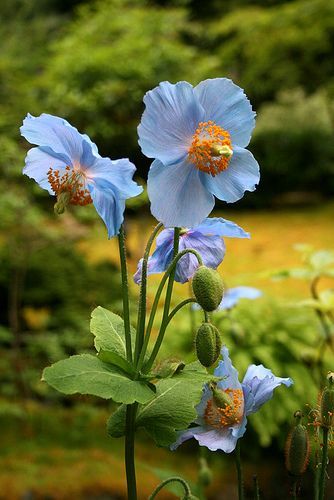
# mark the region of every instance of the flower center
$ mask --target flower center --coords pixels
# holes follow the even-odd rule
[[[60,177],[59,170],[54,170],[50,168],[47,173],[48,180],[55,194],[59,197],[60,194],[66,192],[70,194],[69,200],[68,204],[79,205],[83,206],[92,203],[92,199],[88,190],[85,186],[85,177],[84,173],[67,166],[64,174]]]
[[[229,132],[217,125],[212,121],[208,121],[206,122],[200,122],[193,136],[192,143],[189,149],[188,154],[190,162],[194,163],[198,169],[213,176],[215,176],[227,168],[233,153],[231,140]]]
[[[222,393],[222,401],[225,400],[224,402],[218,402],[216,398],[210,399],[207,404],[204,415],[205,422],[210,426],[220,430],[223,427],[228,427],[240,423],[243,417],[244,411],[244,398],[242,389],[228,389],[219,391]]]

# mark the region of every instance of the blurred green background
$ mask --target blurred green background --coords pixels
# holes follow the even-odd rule
[[[92,349],[88,317],[97,304],[121,312],[117,241],[107,241],[105,228],[92,207],[76,207],[61,217],[53,216],[53,199],[21,173],[28,144],[19,136],[19,127],[27,112],[37,116],[43,111],[64,117],[98,144],[100,154],[114,158],[127,156],[136,164],[138,181],[145,183],[150,162],[139,152],[136,129],[143,109],[142,95],[163,80],[187,80],[194,84],[206,78],[227,76],[244,88],[259,117],[250,147],[261,165],[262,178],[256,193],[249,193],[236,205],[217,204],[216,214],[235,221],[253,234],[250,241],[227,241],[227,255],[220,269],[228,286],[255,285],[265,293],[258,302],[244,302],[228,315],[219,312],[216,317],[236,365],[242,375],[250,362],[263,363],[280,376],[293,376],[296,385],[290,390],[280,389],[270,403],[251,418],[244,442],[247,487],[257,472],[265,498],[286,498],[290,485],[283,468],[283,444],[294,411],[307,403],[315,407],[319,383],[317,353],[321,329],[313,309],[294,306],[296,301],[310,297],[308,280],[271,281],[271,270],[301,266],[301,253],[293,250],[295,243],[311,243],[315,249],[334,248],[333,220],[334,168],[334,3],[327,0],[95,0],[2,0],[0,4],[0,174],[0,419],[2,434],[0,449],[0,499],[92,499],[125,498],[122,443],[105,437],[105,421],[113,406],[89,397],[63,397],[39,381],[42,368],[71,354]],[[146,436],[140,434],[137,449],[142,498],[146,497],[168,469],[195,480],[198,466],[195,443],[189,443],[174,454],[156,449]],[[129,203],[126,222],[131,273],[135,268],[153,224],[145,195]],[[193,359],[192,325],[187,312],[172,323],[162,355]],[[232,458],[210,453],[209,460],[216,474],[209,498],[234,498],[235,476]],[[326,349],[322,369],[333,368],[332,350]],[[175,301],[188,293],[188,286],[176,286]],[[311,472],[305,481],[304,498],[310,498]],[[273,481],[282,483],[282,491],[271,491]],[[133,283],[131,289],[134,305],[138,290]],[[158,282],[153,276],[149,301]],[[328,278],[321,287],[333,286]]]

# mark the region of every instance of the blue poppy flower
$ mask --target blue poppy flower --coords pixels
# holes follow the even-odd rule
[[[288,387],[293,384],[292,379],[276,377],[270,370],[261,365],[250,365],[241,384],[238,379],[238,371],[233,367],[228,350],[224,345],[222,349],[222,358],[213,375],[223,378],[217,384],[215,390],[218,395],[219,401],[208,384],[204,388],[201,401],[196,408],[198,416],[196,422],[196,426],[180,433],[177,440],[170,448],[174,450],[183,442],[191,438],[195,438],[201,446],[205,446],[212,451],[221,450],[228,454],[235,449],[237,440],[243,436],[246,430],[247,418],[250,414],[257,412],[263,404],[272,398],[274,389],[282,384]],[[222,399],[226,404],[220,403]]]
[[[253,300],[258,298],[262,296],[262,292],[256,288],[245,286],[237,286],[239,287],[228,288],[225,292],[222,300],[217,310],[225,310],[233,308],[239,301],[241,299],[248,299]]]
[[[207,218],[198,226],[193,229],[182,229],[179,242],[179,251],[186,249],[193,249],[199,252],[202,257],[204,265],[216,269],[223,259],[225,254],[225,245],[222,237],[248,238],[251,236],[236,224],[222,218]],[[156,240],[156,249],[148,261],[148,274],[165,272],[172,260],[173,252],[174,229],[165,229],[159,235]],[[198,260],[193,254],[189,253],[181,258],[176,267],[175,281],[184,283],[190,280],[198,267]],[[137,273],[134,276],[134,280],[138,285],[141,279],[142,259],[138,263]]]
[[[148,193],[151,203],[152,214],[167,227],[194,227],[206,218],[214,207],[214,197],[229,203],[239,200],[246,191],[253,191],[259,181],[259,167],[257,162],[249,151],[245,149],[249,142],[255,123],[255,113],[242,89],[226,78],[207,79],[195,87],[185,81],[174,84],[163,82],[144,96],[145,108],[138,130],[139,143],[144,154],[150,158],[154,158],[148,177]]]
[[[97,147],[86,134],[81,134],[64,119],[44,113],[38,117],[28,114],[20,129],[21,133],[29,142],[38,146],[29,150],[27,154],[23,173],[32,178],[45,190],[70,204],[79,205],[85,205],[93,203],[98,213],[107,227],[109,238],[117,234],[122,223],[126,199],[136,196],[143,190],[132,179],[136,167],[127,159],[111,160],[107,158],[102,158],[98,153]]]

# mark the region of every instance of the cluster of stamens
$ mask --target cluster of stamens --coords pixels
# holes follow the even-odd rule
[[[59,170],[54,170],[50,168],[47,173],[48,180],[54,192],[57,196],[64,192],[70,192],[70,198],[69,203],[75,205],[79,205],[83,206],[92,203],[92,199],[88,190],[85,186],[84,180],[83,178],[84,174],[71,168],[72,167],[67,166],[64,174],[60,176]]]
[[[231,140],[229,132],[217,125],[212,121],[208,121],[206,122],[200,122],[193,136],[193,140],[188,152],[188,156],[191,163],[194,163],[198,169],[213,176],[215,176],[227,168],[233,153]]]
[[[210,399],[207,403],[204,415],[204,419],[209,426],[219,429],[240,423],[243,417],[244,411],[244,398],[242,389],[227,389],[223,391],[230,398],[231,404],[226,404],[223,406],[218,406],[214,399]]]

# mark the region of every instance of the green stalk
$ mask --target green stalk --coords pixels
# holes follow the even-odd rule
[[[126,351],[127,360],[132,364],[132,348],[131,344],[130,323],[129,293],[128,278],[127,268],[126,253],[125,238],[124,227],[122,223],[119,233],[118,238],[120,261],[121,267],[122,289],[123,309],[124,329],[125,333]]]
[[[243,478],[243,474],[241,461],[240,446],[241,448],[240,442],[240,438],[237,442],[236,449],[236,453],[235,458],[236,456],[236,464],[238,480],[238,496],[239,500],[244,500],[244,491]]]
[[[194,254],[198,260],[200,266],[202,263],[202,259],[200,255],[196,250],[190,249],[185,249],[176,255],[167,269],[159,285],[155,296],[150,315],[146,331],[143,348],[142,348],[139,361],[137,367],[138,372],[142,367],[147,348],[157,309],[160,298],[164,287],[167,280],[171,273],[175,269],[178,262],[185,254],[190,253]],[[147,373],[151,367],[154,361],[161,344],[163,338],[163,334],[159,330],[158,340],[159,338],[159,346],[155,346],[152,352],[151,356],[149,360],[145,366],[145,373]],[[147,370],[147,364],[149,364],[149,368]],[[161,342],[159,337],[162,337]]]
[[[191,498],[191,491],[189,486],[187,482],[181,478],[179,477],[172,477],[168,479],[167,479],[160,483],[150,496],[148,500],[154,500],[154,499],[157,495],[168,483],[173,482],[179,482],[183,487],[185,491],[185,494],[184,499]]]
[[[192,303],[197,303],[196,299],[194,298],[189,298],[187,299],[186,299],[177,305],[170,313],[168,317],[167,323],[167,327],[168,325],[177,312],[185,306]]]
[[[137,328],[135,351],[135,361],[137,365],[144,340],[145,327],[146,315],[146,308],[147,286],[147,271],[149,255],[153,242],[157,234],[164,224],[160,223],[154,228],[151,234],[146,246],[143,259],[142,265],[142,269],[140,291],[139,303],[138,307]]]
[[[134,449],[135,427],[135,419],[138,403],[133,403],[135,404],[127,405],[126,414],[126,423],[125,446],[125,465],[126,469],[127,489],[127,496],[128,500],[137,500],[136,474],[135,470]]]
[[[319,500],[324,500],[325,496],[325,491],[326,473],[328,457],[328,441],[329,429],[326,427],[322,427],[323,440],[322,447],[322,453],[321,468],[319,482]]]
[[[254,492],[254,500],[260,500],[260,496],[258,480],[257,475],[255,475],[253,476]]]

